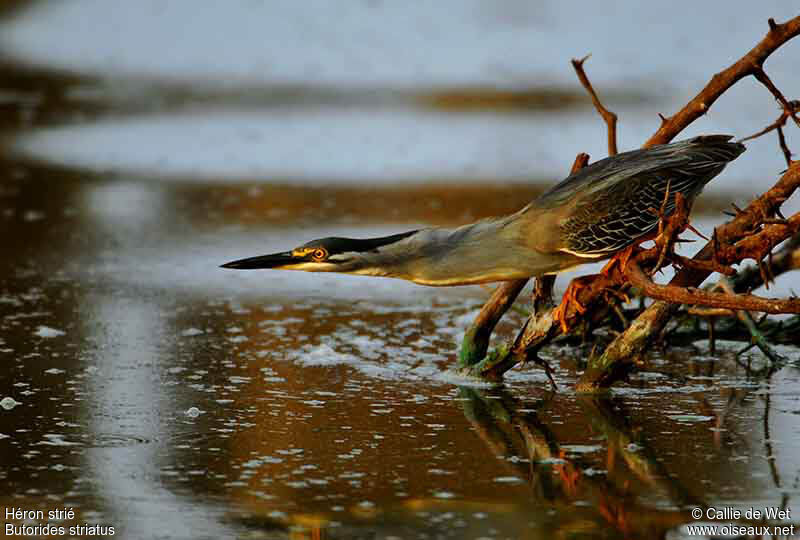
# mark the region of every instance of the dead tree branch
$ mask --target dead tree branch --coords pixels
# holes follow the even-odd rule
[[[578,385],[578,391],[595,391],[609,386],[619,379],[619,373],[625,373],[631,369],[635,360],[656,337],[660,335],[666,324],[681,305],[661,300],[655,302],[633,321],[627,330],[614,339],[604,352],[589,364]],[[782,203],[789,198],[800,185],[800,162],[794,162],[773,187],[753,201],[730,221],[716,228],[714,238],[704,246],[694,258],[696,260],[714,260],[719,245],[732,244],[749,236],[765,216],[775,215]],[[678,271],[669,284],[678,287],[697,287],[710,275],[712,271],[686,267]],[[797,215],[792,218],[800,219]]]
[[[618,118],[616,114],[610,111],[602,104],[584,70],[583,65],[591,55],[588,55],[580,59],[572,59],[571,63],[582,85],[589,95],[595,108],[606,123],[607,129],[608,149],[609,157],[618,154],[617,145],[617,137],[616,128]]]
[[[706,113],[711,105],[729,88],[739,80],[749,75],[760,77],[760,81],[764,85],[763,64],[770,55],[787,41],[800,34],[800,15],[780,25],[770,18],[768,34],[752,49],[738,61],[713,77],[705,87],[676,114],[668,118],[662,117],[662,124],[653,136],[645,143],[644,147],[667,143],[696,119]],[[580,391],[593,391],[607,387],[629,370],[635,358],[642,353],[650,342],[661,334],[665,326],[677,309],[678,305],[663,301],[657,301],[649,307],[590,364],[577,385]],[[772,189],[757,199],[730,222],[717,229],[713,243],[709,242],[693,259],[697,260],[716,260],[715,253],[718,245],[739,240],[755,228],[760,218],[773,215],[797,187],[800,168],[790,162],[789,170]],[[712,272],[702,269],[685,267],[678,272],[669,284],[684,287],[697,287]],[[794,111],[787,107],[788,102],[784,98],[779,100],[789,115],[796,119]],[[777,99],[777,94],[768,88]]]
[[[648,147],[669,142],[695,120],[706,113],[715,101],[726,91],[738,81],[749,75],[756,76],[756,73],[763,73],[763,64],[771,54],[789,40],[800,34],[800,15],[782,24],[777,24],[773,19],[769,20],[769,30],[764,38],[744,56],[726,69],[714,75],[703,89],[679,111],[672,116],[665,119],[657,131],[642,147]],[[781,103],[786,110],[784,103],[789,103],[781,96]],[[796,119],[794,113],[789,114]]]
[[[790,167],[774,186],[733,217],[729,222],[717,228],[713,237],[692,260],[675,256],[670,248],[677,236],[664,239],[659,247],[669,246],[670,259],[682,266],[668,285],[656,285],[645,275],[636,273],[646,261],[648,268],[659,267],[664,260],[663,251],[648,250],[638,253],[631,269],[627,272],[624,264],[612,265],[608,271],[588,279],[575,295],[575,301],[559,311],[562,321],[571,327],[581,321],[591,323],[603,320],[609,311],[609,300],[622,295],[631,284],[631,275],[644,291],[656,296],[682,288],[680,295],[656,301],[633,320],[627,330],[614,339],[602,354],[591,360],[578,385],[579,390],[593,391],[607,387],[630,371],[634,361],[652,341],[662,334],[665,326],[682,302],[703,305],[704,300],[714,305],[736,309],[762,309],[770,313],[785,308],[795,311],[798,300],[773,300],[745,295],[734,297],[712,293],[705,295],[688,289],[698,287],[713,271],[731,274],[729,265],[751,257],[760,264],[775,245],[800,230],[800,214],[784,220],[780,213],[780,206],[800,184],[800,165],[786,157]],[[798,123],[794,103],[787,100],[764,72],[763,64],[770,55],[787,41],[800,34],[800,15],[780,25],[770,19],[768,33],[756,46],[731,66],[713,76],[703,89],[673,116],[663,117],[660,127],[645,143],[644,147],[667,143],[696,119],[705,114],[716,100],[735,83],[747,76],[755,77],[781,105],[786,120],[790,117]],[[529,319],[514,345],[512,353],[470,364],[470,373],[497,379],[520,360],[538,358],[537,351],[562,333],[561,325],[554,323],[553,310]],[[609,149],[616,151],[615,123],[610,120],[581,67],[584,60],[572,61],[577,73],[607,125],[609,133]],[[576,305],[583,306],[585,314],[576,312]],[[782,146],[785,156],[790,156],[784,142]],[[783,126],[778,126],[779,137]]]
[[[800,313],[800,299],[774,299],[745,294],[726,294],[707,291],[700,289],[656,284],[644,272],[635,260],[631,260],[627,266],[625,273],[632,285],[640,290],[644,295],[657,300],[663,300],[673,303],[704,306],[714,308],[722,308],[738,310],[756,311],[775,314],[790,313]]]

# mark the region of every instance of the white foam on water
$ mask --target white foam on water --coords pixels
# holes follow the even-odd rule
[[[34,333],[37,336],[43,338],[53,338],[65,335],[66,333],[64,331],[46,326],[40,325]]]

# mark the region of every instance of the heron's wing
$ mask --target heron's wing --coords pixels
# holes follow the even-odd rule
[[[669,182],[669,194],[664,208],[667,215],[674,211],[675,193],[679,192],[690,199],[697,194],[693,192],[696,183],[659,172],[640,173],[623,184],[616,184],[594,194],[592,198],[577,205],[569,217],[561,222],[562,239],[564,246],[561,250],[580,257],[597,258],[609,255],[630,245],[634,240],[651,232],[657,227],[659,219],[658,212],[664,202]]]
[[[675,193],[679,192],[691,202],[707,183],[744,150],[743,145],[728,142],[729,136],[706,136],[650,149],[631,152],[604,160],[583,170],[590,173],[579,177],[573,175],[536,201],[537,207],[541,200],[546,205],[561,204],[565,210],[560,222],[561,250],[579,257],[600,258],[625,248],[657,227],[659,219],[657,210],[663,206],[667,215],[674,211]],[[594,173],[590,169],[599,164]]]

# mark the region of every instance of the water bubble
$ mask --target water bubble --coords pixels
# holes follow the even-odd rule
[[[204,411],[203,411],[198,408],[194,406],[191,407],[185,411],[185,415],[192,418],[195,418],[202,414],[203,414]]]
[[[499,477],[495,477],[493,480],[498,483],[506,483],[510,484],[515,483],[521,483],[524,481],[523,480],[517,477],[513,476],[503,476]]]
[[[43,338],[52,338],[60,336],[65,335],[65,332],[57,329],[42,325],[41,324],[33,334],[37,336]]]
[[[190,337],[199,335],[204,334],[204,331],[200,329],[196,328],[188,328],[181,333],[182,336],[186,337]]]
[[[17,405],[21,405],[21,402],[17,402],[14,398],[10,397],[4,397],[0,402],[0,407],[6,410],[10,410],[17,406]]]

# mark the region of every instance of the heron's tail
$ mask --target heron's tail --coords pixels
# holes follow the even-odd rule
[[[729,135],[702,135],[669,146],[673,147],[677,154],[686,154],[689,158],[686,164],[676,167],[679,171],[689,174],[704,176],[708,175],[709,180],[718,174],[729,162],[734,160],[746,150],[745,146],[738,142],[729,142],[733,137]]]

